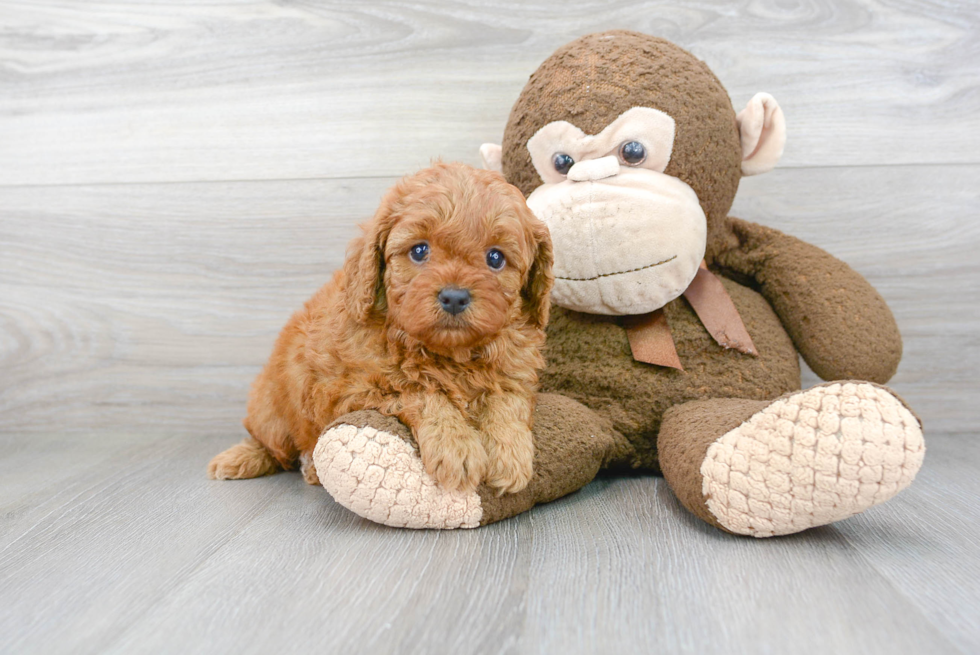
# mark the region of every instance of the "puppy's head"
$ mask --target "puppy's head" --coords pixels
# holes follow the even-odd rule
[[[387,192],[375,217],[364,226],[365,234],[353,243],[345,264],[347,312],[359,322],[384,319],[389,327],[401,330],[431,350],[443,353],[476,347],[491,341],[505,326],[520,325],[542,330],[548,320],[549,294],[553,283],[551,242],[547,227],[530,212],[520,191],[497,174],[456,163],[439,163],[403,179]]]

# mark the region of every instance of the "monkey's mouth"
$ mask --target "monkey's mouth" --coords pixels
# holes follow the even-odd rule
[[[573,281],[592,281],[603,278],[632,273],[656,267],[670,262],[676,259],[677,255],[671,257],[658,262],[627,270],[600,274],[590,277],[583,277],[579,278],[573,277],[554,276],[556,280]]]

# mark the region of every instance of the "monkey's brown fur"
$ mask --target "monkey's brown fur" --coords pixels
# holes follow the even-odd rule
[[[859,273],[821,249],[773,229],[728,216],[740,180],[741,147],[735,113],[727,92],[706,64],[670,41],[630,31],[612,31],[585,36],[560,48],[535,71],[513,107],[504,135],[502,161],[505,176],[527,195],[541,184],[525,145],[539,128],[555,120],[567,120],[591,135],[600,131],[613,119],[634,106],[654,107],[671,115],[677,123],[672,157],[664,173],[680,178],[696,192],[707,219],[706,263],[721,279],[759,350],[758,358],[723,349],[713,341],[685,299],[679,297],[663,308],[685,370],[681,372],[634,361],[626,333],[618,319],[553,308],[548,334],[548,365],[542,373],[542,391],[559,393],[582,403],[613,424],[613,444],[624,436],[632,448],[611,465],[654,469],[684,469],[688,443],[711,442],[720,435],[693,434],[691,424],[676,420],[688,402],[701,400],[696,409],[706,420],[728,421],[734,399],[770,400],[800,388],[799,352],[816,374],[827,380],[862,380],[884,383],[895,373],[903,348],[895,320],[881,296]],[[672,475],[667,479],[680,498],[701,498],[701,475]],[[660,448],[676,441],[685,447]]]
[[[458,164],[439,164],[404,179],[386,194],[377,213],[350,248],[344,267],[293,316],[281,332],[269,362],[254,383],[244,424],[252,438],[216,456],[208,466],[211,478],[249,478],[293,467],[300,458],[307,482],[318,482],[309,458],[324,427],[343,413],[370,408],[398,418],[413,429],[427,471],[446,489],[471,489],[484,481],[502,493],[523,490],[532,475],[531,421],[549,307],[552,252],[548,230],[528,209],[520,192],[497,174]],[[467,309],[455,317],[440,308],[436,297],[446,286],[470,290],[472,299]],[[488,267],[486,253],[496,247],[507,257],[502,271]],[[410,260],[409,249],[422,241],[429,245],[429,256],[422,264]]]
[[[502,164],[507,179],[528,195],[541,184],[525,144],[538,129],[552,121],[567,120],[591,135],[634,106],[653,107],[669,113],[677,122],[672,157],[664,173],[678,177],[696,192],[708,221],[706,263],[719,275],[760,351],[758,358],[723,349],[713,341],[685,299],[679,297],[664,308],[685,372],[653,366],[633,360],[625,330],[618,319],[553,308],[548,334],[548,364],[542,375],[542,390],[575,398],[609,420],[636,448],[633,465],[658,469],[657,438],[663,414],[673,405],[704,398],[774,399],[801,386],[797,350],[817,374],[828,380],[857,379],[883,383],[895,373],[902,351],[898,328],[884,300],[859,273],[820,249],[775,230],[728,216],[740,179],[741,148],[735,114],[727,92],[706,64],[670,41],[634,32],[614,31],[587,35],[560,48],[534,72],[514,106],[504,133]]]

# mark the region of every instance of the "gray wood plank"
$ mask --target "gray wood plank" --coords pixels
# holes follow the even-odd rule
[[[0,483],[0,516],[8,520],[49,499],[67,482],[81,475],[97,475],[97,471],[109,461],[123,452],[144,447],[147,438],[134,439],[132,434],[109,433],[82,439],[70,434],[48,434],[39,439],[37,435],[18,435],[0,434]]]
[[[501,639],[512,641],[521,633],[526,547],[510,530],[423,532],[393,530],[358,520],[347,529],[325,531],[318,513],[329,510],[283,498],[234,541],[111,645],[109,652],[153,652],[165,648],[185,652],[231,651],[261,652],[274,643],[288,643],[295,651],[464,653],[496,650]],[[183,635],[174,635],[169,626],[183,625]]]
[[[248,386],[270,351],[273,339],[289,315],[340,265],[347,240],[356,232],[354,224],[374,211],[378,198],[394,177],[355,180],[153,185],[106,185],[37,189],[12,187],[0,195],[0,401],[0,432],[23,434],[52,432],[130,434],[136,420],[141,434],[236,432],[243,413]],[[927,430],[973,431],[977,414],[969,399],[980,394],[975,371],[980,365],[980,264],[973,256],[980,246],[980,166],[789,169],[745,180],[733,212],[802,237],[845,259],[877,285],[894,310],[905,338],[905,359],[893,384],[926,420]]]
[[[740,108],[758,90],[773,92],[785,108],[789,129],[785,166],[945,163],[977,163],[980,150],[980,5],[949,0],[921,4],[902,0],[820,0],[792,5],[773,0],[736,5],[722,2],[488,2],[380,2],[295,4],[70,2],[66,0],[29,3],[0,1],[5,28],[0,37],[0,184],[36,184],[396,176],[436,156],[476,163],[479,143],[499,140],[510,109],[528,75],[556,48],[580,34],[612,28],[630,28],[670,38],[710,63]]]
[[[975,433],[958,439],[936,438],[930,440],[924,466],[913,486],[884,506],[841,523],[837,528],[843,536],[877,572],[883,575],[964,653],[980,653],[980,506],[980,480],[977,475],[980,458],[980,441]]]
[[[228,437],[203,441],[186,436],[179,439],[144,442],[141,448],[124,450],[94,473],[85,469],[38,504],[31,503],[3,516],[3,532],[0,536],[0,577],[4,582],[0,596],[0,652],[100,652],[100,644],[135,620],[258,515],[280,493],[296,493],[297,475],[285,475],[256,481],[253,485],[209,484],[205,474],[206,459],[230,442]],[[46,462],[39,458],[32,471],[42,480]]]
[[[655,649],[659,652],[946,653],[976,643],[980,629],[967,619],[980,608],[967,574],[975,573],[975,551],[969,535],[953,530],[923,541],[932,507],[915,508],[916,502],[872,509],[863,517],[791,537],[759,541],[726,535],[694,519],[681,508],[660,479],[645,477],[598,481],[577,494],[517,518],[474,531],[424,532],[390,529],[358,519],[294,474],[236,483],[207,481],[203,463],[227,442],[182,435],[114,460],[96,476],[73,479],[47,504],[4,524],[6,538],[0,546],[0,606],[0,652],[264,652],[288,643],[290,650],[421,653],[586,652]],[[949,456],[930,461],[933,473],[917,483],[925,496],[954,505],[975,493],[975,484],[960,473],[978,464],[978,448],[960,452],[964,465],[958,473]],[[943,545],[942,559],[926,567],[949,572],[930,582],[925,569],[903,584],[895,569],[909,573],[928,544]],[[939,435],[936,449],[952,455],[962,439]],[[953,604],[959,613],[943,622],[936,619]]]
[[[347,241],[356,233],[355,224],[370,216],[391,179],[142,186],[66,187],[39,195],[34,189],[12,189],[0,196],[0,364],[0,432],[28,433],[52,422],[57,430],[87,432],[87,426],[129,434],[138,416],[141,431],[170,434],[176,429],[196,433],[238,429],[248,385],[268,355],[276,334],[289,316],[341,265]]]
[[[542,627],[527,642],[526,652],[624,652],[639,648],[702,653],[953,652],[950,642],[899,595],[837,534],[835,528],[822,528],[784,539],[759,541],[730,537],[700,522],[682,508],[661,479],[612,480],[583,507],[561,520],[548,514],[559,508],[543,508],[537,522],[554,521],[551,543],[539,551],[527,586],[534,591],[528,623]],[[901,534],[892,535],[901,544]]]

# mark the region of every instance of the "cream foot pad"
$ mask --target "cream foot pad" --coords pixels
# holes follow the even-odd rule
[[[439,487],[425,471],[418,453],[401,438],[368,426],[360,427],[344,424],[325,431],[318,441],[313,457],[317,473],[322,484],[337,502],[359,515],[371,521],[395,527],[448,529],[478,527],[482,516],[481,501],[477,492],[449,492]]]
[[[700,470],[705,504],[723,527],[734,533],[762,537],[793,533],[846,518],[887,500],[909,485],[921,466],[925,450],[920,423],[899,399],[884,388],[868,383],[838,383],[821,386],[781,398],[711,444]]]

